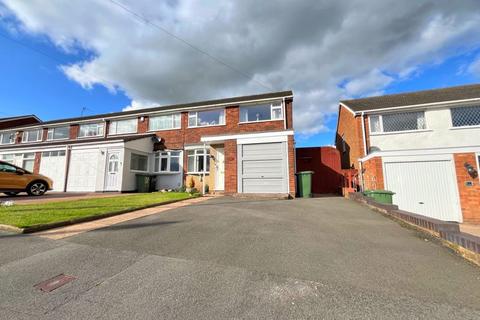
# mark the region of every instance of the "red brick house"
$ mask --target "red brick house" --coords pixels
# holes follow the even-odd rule
[[[157,107],[153,108],[19,125],[0,130],[0,159],[46,175],[53,179],[55,191],[135,191],[135,175],[141,173],[157,175],[157,189],[170,188],[174,189],[194,182],[194,187],[227,194],[246,193],[269,193],[295,195],[293,110],[293,93],[289,91]]]
[[[480,223],[480,183],[478,174],[480,151],[480,85],[469,85],[434,90],[430,90],[343,101],[340,102],[336,138],[336,146],[341,153],[343,169],[352,168],[358,169],[363,189],[386,189],[395,192],[394,203],[404,210],[447,221]]]

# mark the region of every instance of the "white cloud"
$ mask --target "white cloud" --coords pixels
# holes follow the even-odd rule
[[[140,101],[132,100],[130,105],[124,107],[122,110],[123,111],[139,110],[140,109],[150,108],[158,106],[158,104],[147,101]]]
[[[480,56],[476,58],[476,60],[469,65],[467,69],[468,72],[478,77],[480,77]]]
[[[155,28],[143,24],[108,1],[88,0],[65,1],[61,0],[33,0],[27,1],[1,0],[10,14],[15,15],[22,25],[16,27],[22,32],[46,35],[58,46],[68,52],[80,48],[90,50],[95,54],[89,60],[62,67],[66,75],[87,89],[97,84],[106,86],[110,91],[123,90],[133,101],[131,107],[145,102],[159,104],[176,103],[268,91],[252,79],[265,83],[277,90],[293,89],[295,93],[295,126],[305,136],[328,130],[324,119],[336,111],[338,99],[381,92],[394,81],[401,81],[420,71],[423,65],[437,63],[452,55],[468,51],[480,44],[480,17],[477,0],[434,0],[414,1],[380,0],[296,1],[284,0],[259,2],[254,0],[235,1],[153,0],[120,0],[127,6],[153,22],[167,29],[253,77],[248,79],[215,62]]]

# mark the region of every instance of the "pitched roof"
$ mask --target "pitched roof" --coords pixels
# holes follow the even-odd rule
[[[47,125],[66,122],[91,120],[101,118],[107,118],[119,116],[140,114],[147,112],[166,111],[176,109],[186,109],[205,106],[216,105],[229,105],[255,100],[272,99],[293,96],[293,92],[290,90],[288,91],[284,91],[261,94],[220,99],[195,102],[162,106],[126,111],[111,113],[94,115],[81,117],[67,118],[42,122],[41,125]]]
[[[409,106],[434,103],[479,98],[480,100],[480,84],[474,84],[437,89],[395,94],[341,101],[341,103],[347,106],[355,112],[404,106]]]
[[[36,116],[32,114],[30,115],[26,115],[16,116],[0,118],[0,122],[4,122],[16,120],[21,119],[30,118],[35,120],[39,122],[41,122],[41,120]]]

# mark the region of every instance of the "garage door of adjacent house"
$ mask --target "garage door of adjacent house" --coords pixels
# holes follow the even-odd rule
[[[453,164],[451,160],[429,160],[426,161],[385,162],[384,166],[385,170],[385,175],[386,189],[396,193],[393,198],[393,202],[398,205],[399,209],[446,221],[454,221],[461,222],[461,212],[459,206],[458,196]]]
[[[60,150],[58,151],[48,151],[42,152],[42,156],[41,156],[39,173],[48,177],[53,180],[53,191],[64,191],[65,175],[65,168],[66,162],[65,150]]]
[[[93,149],[91,150],[72,150],[71,152],[69,172],[68,174],[67,191],[78,192],[92,192],[96,191],[96,183],[98,168],[98,161],[99,149]]]
[[[241,144],[238,145],[238,193],[288,193],[287,147],[285,142],[273,142],[275,143]]]

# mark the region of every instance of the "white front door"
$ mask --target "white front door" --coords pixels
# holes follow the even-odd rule
[[[224,148],[217,148],[216,151],[217,152],[215,164],[215,190],[219,191],[223,191],[225,182],[224,184],[225,179],[224,174],[225,169],[224,160]]]
[[[118,191],[119,189],[118,182],[119,184],[120,166],[120,156],[119,152],[109,152],[107,158],[107,164],[105,182],[105,191]]]

